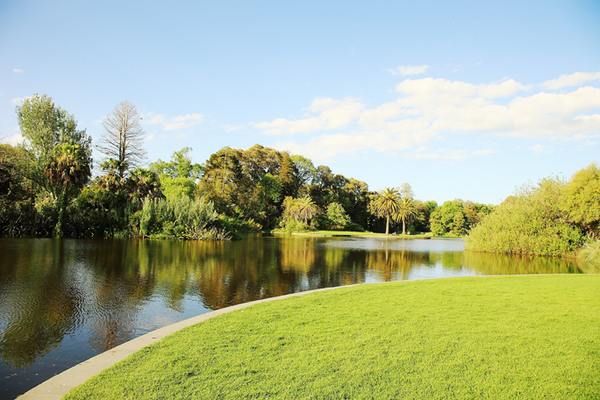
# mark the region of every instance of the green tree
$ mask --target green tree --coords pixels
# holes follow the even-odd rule
[[[401,197],[398,204],[397,209],[393,216],[395,220],[401,220],[403,228],[402,234],[405,235],[406,233],[406,223],[411,221],[416,217],[417,213],[417,208],[414,200],[410,197]]]
[[[569,218],[575,223],[581,225],[586,232],[600,240],[600,168],[596,163],[576,172],[564,188],[562,204],[562,209],[569,213]]]
[[[300,155],[294,155],[289,157],[293,163],[294,179],[297,185],[297,191],[307,187],[309,185],[316,179],[317,171],[313,164],[311,160],[307,158]]]
[[[181,150],[174,152],[169,162],[165,162],[160,160],[150,165],[150,170],[157,174],[159,178],[163,194],[169,199],[184,196],[193,199],[197,183],[204,173],[204,167],[199,164],[192,163],[189,153],[192,149],[190,147],[186,147]]]
[[[462,200],[446,201],[443,205],[432,212],[430,217],[431,231],[436,236],[445,236],[443,235],[458,236],[468,227],[464,222],[460,227],[458,232],[454,229],[458,228],[454,221],[457,217],[457,213],[461,213],[464,221],[466,220],[464,208],[464,204]]]
[[[304,230],[308,229],[308,220],[312,218],[316,215],[318,208],[312,199],[307,196],[297,199],[296,199],[295,199],[290,196],[284,198],[281,225],[284,229],[291,232]]]
[[[459,211],[455,215],[452,222],[452,232],[460,236],[464,235],[466,232],[466,221],[465,217],[463,213]]]
[[[308,226],[308,220],[312,218],[316,214],[318,209],[314,201],[308,196],[298,199],[297,210],[298,217],[303,219],[305,225]]]
[[[200,164],[193,163],[189,155],[192,150],[192,147],[185,147],[179,151],[175,151],[171,157],[170,162],[165,162],[159,159],[149,167],[160,176],[166,176],[173,179],[178,178],[182,178],[191,179],[195,184],[204,174],[205,167]]]
[[[431,226],[430,222],[431,214],[437,207],[437,202],[433,201],[429,201],[423,202],[419,200],[415,200],[415,206],[417,210],[417,214],[413,221],[415,230],[422,232],[431,231]]]
[[[389,234],[389,227],[391,218],[398,213],[400,206],[400,200],[401,200],[399,192],[397,188],[386,188],[381,190],[371,203],[370,208],[371,212],[375,215],[386,218],[386,235]]]
[[[464,211],[466,219],[466,225],[471,229],[475,227],[485,216],[491,213],[492,207],[484,204],[469,202],[471,201],[464,202]]]
[[[88,181],[91,175],[90,164],[85,151],[81,146],[63,143],[58,145],[54,148],[53,155],[50,159],[48,164],[48,168],[45,172],[52,188],[54,188],[54,194],[58,200],[58,219],[55,231],[56,236],[64,236],[63,227],[68,200],[74,198],[81,190]]]
[[[282,195],[295,197],[297,193],[298,186],[294,174],[294,165],[289,154],[287,152],[283,152],[281,166],[279,172],[279,180],[281,187]]]
[[[21,146],[14,147],[7,144],[0,144],[0,235],[20,236],[42,234],[52,230],[54,226],[46,229],[35,207],[36,185],[29,179],[33,156]]]
[[[347,213],[345,211],[342,205],[338,203],[334,202],[327,207],[326,216],[331,229],[343,229],[350,224],[351,220]]]
[[[33,156],[33,162],[30,171],[29,178],[37,184],[41,189],[49,194],[58,209],[58,218],[55,229],[55,234],[62,235],[62,225],[64,221],[64,214],[69,200],[78,194],[81,189],[88,181],[91,175],[92,160],[91,155],[91,140],[84,130],[78,130],[74,117],[55,105],[50,97],[44,95],[40,96],[36,94],[22,103],[16,110],[22,135],[24,139],[24,146]]]

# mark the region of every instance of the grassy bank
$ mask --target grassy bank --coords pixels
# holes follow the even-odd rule
[[[518,398],[599,398],[600,392],[600,275],[548,275],[445,279],[355,286],[257,305],[217,317],[181,331],[135,354],[70,392],[67,399],[112,398],[150,399],[229,398],[487,398],[499,399]]]
[[[382,233],[367,232],[349,231],[320,230],[315,231],[295,232],[290,234],[300,236],[332,237],[338,236],[343,237],[380,237],[394,239],[392,238],[401,239],[429,239],[433,236],[431,234],[413,235],[401,235],[403,234],[391,235],[393,234],[386,235]],[[291,233],[279,231],[273,231],[274,234],[288,235]]]

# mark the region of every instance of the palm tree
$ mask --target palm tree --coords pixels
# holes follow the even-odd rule
[[[399,192],[397,188],[386,188],[378,192],[377,196],[374,200],[372,204],[373,210],[376,215],[386,218],[386,235],[389,234],[389,230],[390,218],[397,213],[400,207],[400,200],[401,200]]]
[[[317,210],[317,206],[311,198],[310,196],[306,196],[297,200],[296,211],[298,217],[303,218],[306,226],[308,227],[308,219],[312,218],[316,214]]]
[[[60,144],[55,147],[52,158],[48,164],[45,172],[52,189],[52,195],[58,202],[58,220],[55,230],[56,235],[61,237],[64,219],[64,214],[67,204],[69,198],[75,197],[88,181],[91,175],[91,160],[85,150],[80,145],[64,144]]]
[[[394,215],[394,219],[398,220],[402,220],[403,225],[403,229],[402,234],[406,234],[406,222],[409,221],[417,215],[417,209],[413,199],[409,197],[402,197],[399,204],[398,211]]]

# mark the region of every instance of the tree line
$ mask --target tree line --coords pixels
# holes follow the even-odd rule
[[[211,155],[203,165],[192,162],[189,147],[176,151],[169,161],[158,160],[144,167],[147,155],[143,147],[144,134],[136,107],[128,102],[121,102],[103,121],[104,133],[95,147],[104,157],[99,166],[100,174],[93,179],[92,140],[85,130],[78,128],[74,116],[54,104],[49,96],[35,94],[16,109],[24,143],[18,146],[0,145],[0,234],[12,236],[54,236],[87,237],[141,236],[192,239],[227,239],[241,232],[279,229],[290,232],[314,229],[328,229],[383,232],[398,231],[402,233],[433,231],[437,235],[462,236],[492,210],[491,206],[457,200],[445,203],[440,207],[433,201],[416,200],[409,183],[373,193],[364,182],[335,173],[327,166],[316,166],[306,157],[257,145],[245,150],[226,147]]]

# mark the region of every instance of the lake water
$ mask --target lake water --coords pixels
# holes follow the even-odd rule
[[[0,239],[0,398],[14,398],[54,375],[95,355],[160,327],[207,312],[239,303],[313,289],[362,283],[480,275],[556,273],[582,273],[575,262],[541,257],[514,257],[464,252],[461,239],[406,240],[374,238],[322,238],[252,235],[238,242],[206,242],[122,239],[101,240],[37,239]]]

